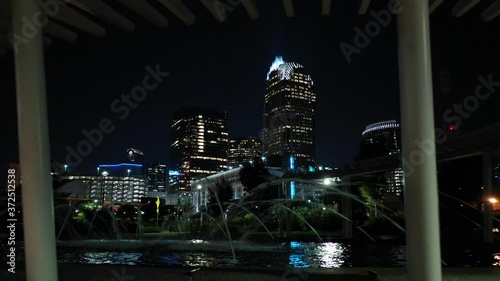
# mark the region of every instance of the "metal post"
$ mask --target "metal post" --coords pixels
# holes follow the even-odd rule
[[[46,92],[43,47],[41,30],[34,31],[24,35],[25,24],[24,20],[31,21],[39,11],[35,0],[26,0],[24,1],[11,1],[13,10],[13,33],[24,38],[30,38],[23,40],[15,49],[15,62],[19,142],[21,168],[23,180],[22,196],[23,202],[23,217],[26,269],[27,281],[54,281],[58,280],[57,269],[52,182],[51,179]]]
[[[483,152],[483,194],[484,198],[483,225],[483,231],[484,243],[493,243],[493,235],[492,231],[493,225],[493,209],[492,203],[488,200],[492,197],[493,175],[493,154],[491,151]]]
[[[397,18],[398,30],[399,70],[402,141],[403,162],[405,181],[405,200],[407,259],[408,281],[433,281],[442,280],[440,241],[437,176],[435,148],[433,95],[431,67],[430,38],[428,1],[422,1],[402,0],[400,8],[400,13]]]

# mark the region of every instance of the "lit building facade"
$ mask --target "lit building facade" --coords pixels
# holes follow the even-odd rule
[[[360,148],[359,160],[381,157],[388,155],[397,155],[401,153],[401,148],[400,125],[394,120],[389,120],[375,123],[367,126],[363,132]],[[403,170],[400,168],[394,170],[388,171],[385,175],[388,187],[384,192],[388,195],[394,194],[398,196],[402,193],[404,180]]]
[[[157,163],[150,163],[147,167],[145,171],[145,174],[148,180],[148,191],[151,192],[165,192],[166,190],[167,174],[167,170],[166,165],[161,164]]]
[[[206,207],[209,203],[210,198],[209,189],[214,188],[219,181],[220,183],[223,179],[229,186],[230,184],[233,191],[233,200],[238,200],[242,198],[244,194],[244,188],[241,182],[240,178],[241,167],[236,168],[232,169],[215,174],[205,177],[194,180],[192,186],[192,192],[191,203],[196,211],[199,211],[200,207],[202,206]]]
[[[61,175],[61,179],[70,180],[80,180],[88,186],[88,189],[85,197],[102,203],[140,203],[142,198],[147,197],[147,180],[141,176],[122,176],[110,175],[106,176],[100,175],[65,175]]]
[[[264,107],[264,132],[262,137],[264,154],[270,167],[293,168],[315,166],[315,119],[316,89],[310,76],[302,65],[292,62],[285,62],[281,57],[277,57],[273,63],[268,73]]]
[[[214,174],[228,169],[228,159],[227,154],[229,141],[228,134],[228,123],[227,112],[200,108],[184,107],[174,113],[172,127],[171,159],[172,163],[171,167],[179,171],[180,175],[179,177],[176,191],[180,193],[179,196],[189,195],[191,188],[191,181],[198,177]]]
[[[246,139],[229,139],[228,162],[229,168],[237,167],[246,163],[251,163],[255,157],[262,157],[262,144],[259,139],[251,138]]]

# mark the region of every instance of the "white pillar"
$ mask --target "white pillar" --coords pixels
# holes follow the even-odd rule
[[[22,191],[25,251],[26,261],[26,272],[28,281],[54,281],[58,280],[57,269],[53,201],[53,195],[50,165],[47,108],[46,101],[43,48],[41,31],[37,31],[31,34],[24,34],[22,18],[32,21],[33,17],[39,10],[35,0],[18,0],[12,1],[13,15],[13,31],[16,35],[26,37],[28,41],[20,44],[15,52],[16,87],[17,93],[18,130],[21,169],[23,184]]]
[[[403,0],[400,7],[401,11],[397,18],[398,30],[399,69],[401,119],[403,161],[405,181],[405,203],[406,225],[407,260],[408,281],[433,281],[442,280],[437,180],[434,127],[433,99],[428,1],[421,1]]]
[[[493,204],[488,200],[492,197],[493,191],[493,151],[487,151],[483,153],[483,200],[484,204],[483,219],[483,231],[484,243],[493,243],[493,235],[492,231],[493,225]]]

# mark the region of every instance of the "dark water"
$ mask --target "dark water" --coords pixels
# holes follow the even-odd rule
[[[260,267],[293,267],[297,268],[310,267],[332,268],[345,267],[402,267],[406,266],[405,246],[355,244],[328,242],[297,242],[269,244],[238,241],[234,241],[236,260],[234,260],[228,242],[195,240],[184,241],[166,240],[144,241],[122,240],[120,241],[87,241],[63,242],[58,245],[58,257],[59,263],[86,264],[117,264],[140,265],[224,267],[231,266]],[[487,267],[500,266],[500,249],[484,249],[483,246],[473,248],[469,246],[453,245],[442,250],[442,258],[448,267]]]

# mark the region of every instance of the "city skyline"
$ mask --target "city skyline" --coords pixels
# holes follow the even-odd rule
[[[383,29],[360,54],[352,56],[352,62],[348,64],[338,45],[342,42],[352,44],[354,34],[353,26],[362,26],[374,19],[369,15],[361,18],[355,15],[336,15],[328,18],[315,17],[316,13],[303,3],[295,3],[304,15],[287,20],[280,4],[264,2],[258,4],[265,11],[257,21],[247,21],[244,9],[237,8],[229,14],[228,22],[221,25],[202,6],[192,5],[199,24],[192,27],[176,26],[161,36],[154,30],[145,30],[140,33],[123,33],[113,30],[102,41],[83,35],[79,43],[68,48],[63,42],[46,49],[47,86],[52,160],[65,163],[66,146],[74,147],[85,138],[81,131],[97,128],[102,118],[111,118],[116,126],[90,154],[82,159],[78,169],[92,171],[99,162],[120,162],[123,151],[130,147],[144,150],[146,162],[168,162],[168,148],[170,115],[181,104],[227,109],[230,120],[229,133],[234,138],[257,136],[262,126],[262,103],[269,64],[279,55],[306,66],[318,86],[317,137],[318,163],[341,165],[352,161],[359,145],[359,132],[367,124],[382,120],[399,119],[399,94],[395,27],[392,23]],[[478,77],[492,75],[497,82],[495,59],[498,55],[494,48],[498,38],[490,36],[495,27],[495,23],[486,25],[473,17],[456,19],[447,13],[453,4],[443,2],[443,7],[434,12],[431,18],[435,95],[439,92],[439,70],[444,67],[450,71],[453,92],[445,109],[463,103],[465,97],[471,94],[479,83]],[[5,93],[7,112],[5,131],[7,137],[2,153],[3,157],[1,165],[7,166],[9,162],[18,162],[13,63],[8,56],[0,59],[0,92]],[[147,73],[146,66],[153,68],[157,65],[170,75],[135,108],[131,108],[128,117],[122,121],[109,107],[123,93],[128,93]],[[461,134],[500,120],[493,107],[499,97],[493,96],[487,103],[482,103],[478,111],[462,122]],[[435,98],[436,128],[442,125],[442,109],[440,98]],[[108,50],[105,57],[99,50]],[[185,42],[181,44],[170,44],[174,41]],[[78,57],[71,56],[75,52],[81,53]],[[381,8],[374,4],[373,10]],[[453,36],[459,31],[462,36]],[[356,3],[342,3],[352,6]],[[209,77],[206,73],[217,74]]]
[[[7,106],[0,166],[7,165],[2,217],[7,223],[8,248],[4,250],[9,272],[30,281],[101,277],[107,279],[154,279],[160,266],[163,277],[240,279],[242,270],[250,280],[285,278],[294,273],[310,280],[338,277],[439,281],[455,277],[494,276],[493,267],[500,267],[500,101],[499,42],[500,0],[420,1],[406,0],[374,1],[158,0],[78,0],[0,1],[0,91]]]

